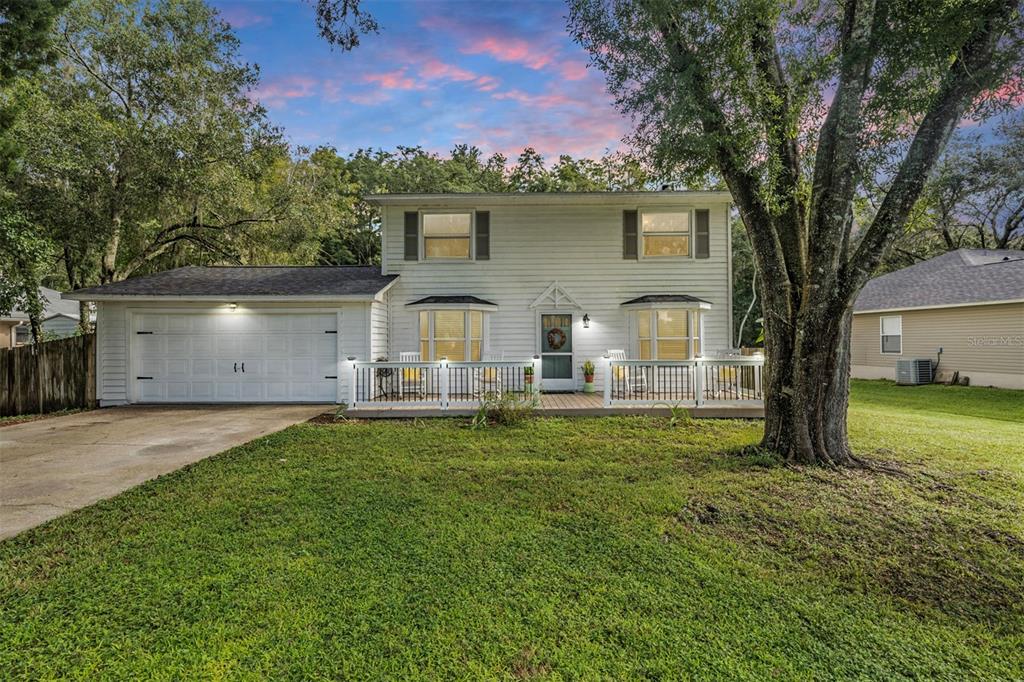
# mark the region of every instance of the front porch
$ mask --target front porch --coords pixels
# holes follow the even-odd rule
[[[346,414],[359,418],[402,418],[473,415],[484,401],[502,398],[534,402],[536,411],[547,416],[670,415],[673,409],[686,408],[692,416],[700,418],[762,418],[764,413],[762,386],[763,359],[758,357],[703,358],[685,361],[621,360],[604,358],[599,369],[600,388],[594,392],[545,392],[539,357],[514,361],[484,362],[350,362],[351,392]]]

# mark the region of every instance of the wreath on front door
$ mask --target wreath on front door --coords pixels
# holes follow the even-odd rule
[[[567,335],[559,328],[553,328],[547,332],[547,337],[546,335],[547,342],[551,350],[558,350],[567,342]]]

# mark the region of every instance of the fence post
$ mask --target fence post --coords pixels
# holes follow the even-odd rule
[[[439,368],[440,400],[440,409],[444,411],[449,409],[449,376],[447,359],[445,358],[438,362]]]
[[[533,357],[534,381],[533,386],[533,391],[539,395],[541,391],[541,386],[543,378],[542,373],[542,363],[540,355],[535,354]]]
[[[357,377],[356,358],[353,356],[349,356],[345,364],[347,365],[346,370],[350,373],[349,392],[349,408],[353,410],[356,406],[358,393],[357,392]]]
[[[693,366],[694,372],[695,406],[700,407],[704,402],[704,365],[702,359],[695,359],[695,363]]]
[[[612,360],[609,358],[605,358],[604,367],[604,384],[603,388],[604,392],[604,396],[603,403],[605,408],[611,407],[612,387],[612,373],[611,368]]]

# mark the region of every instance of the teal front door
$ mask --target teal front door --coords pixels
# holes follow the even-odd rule
[[[573,352],[573,317],[571,313],[559,313],[555,314],[540,314],[540,341],[542,372],[541,385],[543,391],[575,391]]]

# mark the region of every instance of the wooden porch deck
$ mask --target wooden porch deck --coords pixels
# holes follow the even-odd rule
[[[669,416],[672,412],[667,406],[635,405],[616,405],[606,408],[603,404],[603,395],[599,393],[543,393],[537,412],[542,416],[599,416],[622,415],[646,415]],[[376,419],[389,419],[433,417],[472,416],[476,411],[476,407],[461,407],[442,410],[435,407],[395,406],[362,406],[347,410],[346,414],[353,418]],[[694,418],[764,418],[763,402],[750,400],[742,404],[709,404],[687,408]]]

